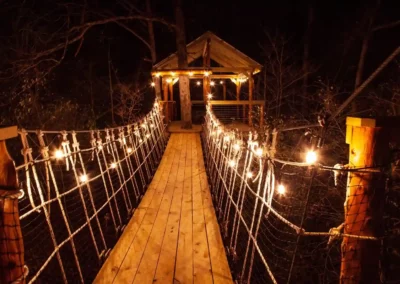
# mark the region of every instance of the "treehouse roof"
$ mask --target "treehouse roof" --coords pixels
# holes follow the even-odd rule
[[[188,44],[187,43],[188,64],[201,57],[202,57],[205,46],[210,38],[210,58],[223,67],[232,68],[233,73],[240,73],[240,70],[247,70],[256,73],[260,71],[263,66],[240,51],[211,32],[208,31],[202,35]],[[178,69],[178,62],[177,53],[175,52],[155,65],[152,70],[156,71],[174,69]],[[238,68],[238,72],[234,72],[234,68]]]

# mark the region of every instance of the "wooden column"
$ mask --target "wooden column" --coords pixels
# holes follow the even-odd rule
[[[383,210],[386,182],[387,178],[382,168],[390,166],[391,158],[389,144],[395,136],[399,137],[398,130],[394,131],[395,127],[400,128],[400,117],[376,119],[348,117],[347,121],[346,142],[349,146],[349,169],[365,168],[357,171],[349,172],[345,205],[345,212],[344,233],[347,234],[379,238],[383,236]],[[380,283],[379,265],[381,240],[359,239],[352,237],[344,237],[342,244],[341,272],[340,283]]]
[[[160,83],[161,79],[160,81],[160,76],[155,76],[153,77],[153,81],[155,84],[155,91],[156,97],[160,102],[162,99],[161,88]]]
[[[226,83],[225,82],[221,85],[223,85],[223,100],[226,100]]]
[[[241,101],[240,100],[240,93],[241,87],[241,83],[237,78],[236,83],[236,90],[237,102]],[[237,105],[237,117],[239,117],[239,105]]]
[[[24,279],[24,249],[21,229],[20,227],[18,203],[19,189],[17,177],[14,162],[7,151],[6,140],[17,136],[17,126],[0,128],[0,283],[11,283],[20,280],[20,283],[25,283]]]
[[[168,94],[168,84],[165,77],[163,77],[162,80],[163,94],[164,98],[163,109],[164,107],[165,122],[168,123],[169,121],[169,111]]]
[[[170,119],[172,122],[175,118],[175,109],[173,93],[173,89],[174,81],[170,82],[172,83],[168,83],[169,93],[170,98],[169,100],[170,102],[168,103],[169,109]]]
[[[253,126],[252,117],[252,105],[253,97],[254,83],[253,78],[251,72],[249,74],[249,107],[248,111],[249,121],[249,125],[252,126]]]
[[[203,81],[203,99],[206,105],[208,101],[208,94],[212,93],[211,92],[211,88],[210,81],[211,81],[209,76],[204,76]]]

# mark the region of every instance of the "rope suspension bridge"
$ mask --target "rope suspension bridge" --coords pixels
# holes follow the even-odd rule
[[[343,225],[324,231],[311,231],[322,226],[308,215],[323,213],[317,212],[321,198],[328,193],[317,189],[319,181],[327,171],[335,172],[335,183],[340,183],[336,175],[347,171],[342,167],[325,167],[316,163],[316,157],[311,155],[306,162],[284,161],[277,154],[277,134],[275,130],[261,140],[256,133],[242,133],[223,126],[209,104],[207,108],[202,137],[197,133],[168,133],[157,102],[151,112],[138,122],[128,126],[99,130],[77,131],[40,131],[19,130],[19,139],[13,146],[20,147],[22,155],[21,163],[15,168],[19,181],[18,187],[2,188],[1,200],[2,212],[1,261],[12,265],[2,266],[1,283],[87,283],[149,283],[156,281],[163,283],[190,283],[194,282],[215,283],[232,283],[233,279],[241,283],[295,283],[300,279],[315,282],[316,276],[322,282],[337,281],[339,269],[359,270],[351,264],[343,261],[347,253],[342,251],[342,262],[338,254],[338,239],[345,238],[353,249],[363,243],[379,248],[380,237],[365,230],[365,214],[371,197],[356,192],[365,186],[359,176],[379,172],[373,167],[353,170],[354,185],[352,204],[347,206],[347,229],[342,233]],[[319,255],[318,246],[327,246],[330,263],[321,260],[328,257]],[[329,212],[324,214],[335,214],[343,219],[343,212]]]

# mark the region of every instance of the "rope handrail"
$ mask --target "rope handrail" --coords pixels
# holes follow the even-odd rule
[[[136,122],[128,125],[104,129],[73,131],[19,130],[22,147],[23,162],[15,167],[19,177],[21,190],[17,192],[21,196],[19,201],[20,213],[19,218],[25,244],[25,262],[29,268],[29,275],[22,276],[28,284],[36,281],[47,282],[58,279],[66,283],[91,282],[123,230],[134,210],[138,205],[160,161],[167,142],[166,129],[157,101],[150,112]]]

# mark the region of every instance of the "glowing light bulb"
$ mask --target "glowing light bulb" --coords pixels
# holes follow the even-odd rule
[[[215,82],[213,81],[211,81],[210,84],[211,86],[215,86]]]
[[[156,77],[160,77],[160,73],[156,73],[155,75]]]
[[[174,72],[170,72],[170,74],[174,77],[176,73]]]
[[[189,74],[188,72],[189,76],[193,76],[193,72],[189,72]]]
[[[166,81],[167,83],[171,83],[172,81],[172,79],[171,78],[167,78]]]
[[[155,83],[153,82],[151,82],[151,87],[155,87]]]
[[[142,143],[144,141],[141,139],[139,139],[139,143]]]
[[[151,124],[150,127],[153,128],[156,126],[153,124]]]
[[[253,173],[250,171],[249,170],[246,174],[247,179],[248,178],[252,178],[253,177]]]
[[[236,143],[236,144],[233,145],[233,149],[237,151],[241,150],[240,149],[240,145]]]
[[[204,71],[204,76],[207,77],[209,76],[209,72],[207,70],[205,73]]]
[[[144,129],[146,128],[146,124],[144,123],[140,125],[142,126],[141,127]]]
[[[221,86],[223,83],[222,79],[220,82]]]
[[[311,150],[306,153],[306,163],[309,164],[314,164],[317,160],[318,159],[317,155],[315,151],[314,151]]]
[[[277,188],[277,192],[281,195],[285,194],[286,190],[285,186],[283,184],[279,184]]]
[[[257,155],[255,156],[261,157],[263,154],[263,149],[261,148],[259,148],[257,149],[255,154]]]
[[[230,136],[225,136],[224,139],[225,142],[229,142],[230,140]]]
[[[102,150],[103,148],[103,146],[102,145],[98,145],[97,149],[98,147],[98,150]]]
[[[132,148],[128,147],[127,149],[127,153],[131,153],[133,151]]]
[[[236,162],[234,160],[230,160],[228,163],[229,166],[233,168],[234,167],[236,166]]]
[[[197,86],[200,86],[201,84],[200,80],[199,82],[198,80],[196,83]]]
[[[54,153],[54,157],[57,159],[61,159],[65,157],[63,150],[56,150]]]
[[[215,136],[216,134],[216,132],[214,130],[212,133],[211,131],[211,136]]]
[[[211,93],[208,94],[208,99],[210,99],[210,101],[213,97]]]
[[[20,194],[18,198],[18,199],[22,199],[25,195],[25,193],[23,189],[20,189]]]
[[[88,180],[88,176],[86,174],[82,174],[79,178],[80,182],[83,183],[87,182]]]
[[[150,134],[146,134],[146,138],[149,138],[150,136]]]
[[[124,146],[126,143],[126,138],[124,136],[123,141],[122,139]]]
[[[114,162],[110,164],[110,168],[115,169],[117,166],[118,165]]]
[[[222,129],[219,128],[217,131],[217,133],[218,135],[222,133]]]

